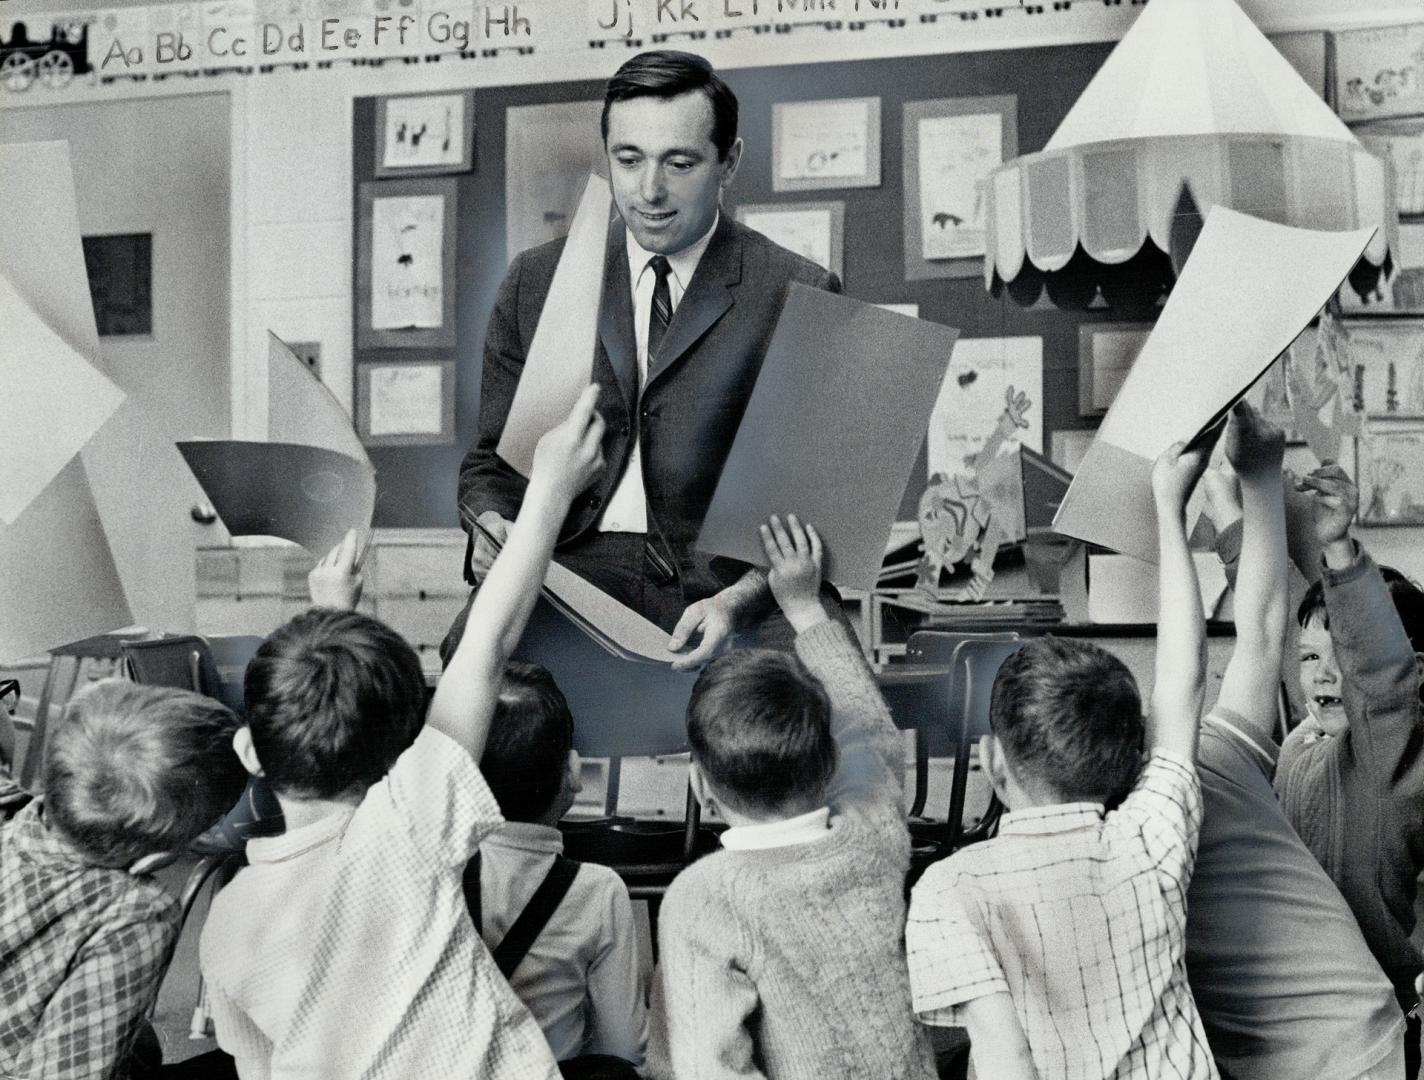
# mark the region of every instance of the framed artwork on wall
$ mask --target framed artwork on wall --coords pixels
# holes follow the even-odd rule
[[[1371,420],[1365,435],[1359,442],[1358,456],[1359,520],[1363,525],[1424,525],[1424,421],[1414,419],[1393,421]]]
[[[1346,121],[1424,113],[1424,21],[1400,25],[1360,28],[1333,33],[1336,112]]]
[[[359,186],[357,232],[356,344],[358,348],[438,348],[455,346],[455,234],[457,183],[453,178],[365,182]]]
[[[880,186],[881,100],[877,97],[778,103],[773,105],[773,191],[782,192],[843,188],[876,187]]]
[[[1017,154],[1017,97],[1010,95],[905,102],[903,109],[904,219],[906,280],[978,276],[982,271],[982,257],[986,250],[987,183],[991,171]]]
[[[473,90],[448,93],[389,96],[377,100],[375,175],[379,178],[427,176],[469,172],[474,166],[474,123]]]
[[[1345,323],[1350,360],[1355,370],[1355,394],[1362,399],[1366,416],[1393,419],[1424,419],[1424,320],[1408,319],[1373,320],[1353,319]]]
[[[842,247],[844,224],[844,203],[836,201],[742,205],[735,210],[736,219],[748,227],[762,233],[778,244],[804,257],[843,278]]]
[[[1102,323],[1079,325],[1079,415],[1083,417],[1103,416],[1107,412],[1153,329],[1152,323]]]
[[[449,361],[427,362],[359,362],[356,371],[356,418],[358,435],[367,446],[445,445],[454,443],[455,364]]]

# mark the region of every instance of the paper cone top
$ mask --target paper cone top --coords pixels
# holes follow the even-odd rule
[[[1233,0],[1151,0],[1088,86],[1045,147],[1049,151],[1110,140],[1187,135],[1245,133],[1305,136],[1354,142],[1354,136]]]

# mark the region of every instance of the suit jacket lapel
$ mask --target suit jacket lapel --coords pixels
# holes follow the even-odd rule
[[[733,305],[733,288],[741,279],[742,245],[729,216],[724,209],[717,227],[674,314],[655,357],[651,357],[647,382],[650,384],[666,370],[712,326]]]
[[[633,322],[633,308],[624,227],[620,220],[610,225],[604,265],[604,278],[599,320],[599,336],[630,411],[637,400],[638,378],[636,343]]]

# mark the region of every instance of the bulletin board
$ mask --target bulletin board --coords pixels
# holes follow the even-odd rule
[[[902,131],[906,103],[936,99],[1015,96],[1018,155],[1040,150],[1112,49],[1110,42],[1034,49],[730,70],[721,73],[739,98],[744,158],[728,197],[728,209],[830,200],[843,204],[842,279],[846,293],[870,302],[918,305],[919,316],[959,328],[962,339],[1035,336],[1042,339],[1043,399],[1032,404],[1041,419],[1045,451],[1055,432],[1091,430],[1099,418],[1079,414],[1080,325],[1131,319],[1108,312],[1069,313],[1047,305],[1026,309],[1007,297],[989,296],[980,276],[906,281]],[[457,526],[456,487],[460,461],[476,437],[484,331],[512,252],[506,251],[505,116],[510,107],[602,99],[602,80],[474,89],[474,170],[459,175],[455,230],[454,347],[426,349],[356,348],[355,364],[448,361],[454,364],[454,440],[446,445],[376,445],[369,450],[382,484],[376,524],[388,527]],[[781,102],[879,97],[880,185],[806,191],[775,191],[773,181],[773,107]],[[377,97],[357,98],[353,118],[353,203],[362,184],[375,180]],[[922,450],[900,516],[911,519],[926,478],[926,457]],[[624,57],[610,52],[609,74]]]

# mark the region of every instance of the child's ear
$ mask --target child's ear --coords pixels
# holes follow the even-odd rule
[[[569,752],[566,766],[567,774],[567,789],[570,795],[578,795],[583,789],[581,778],[581,758],[577,751],[571,748]]]
[[[250,775],[259,777],[264,775],[262,767],[253,744],[251,732],[249,725],[243,725],[234,732],[233,739],[233,748],[243,765]]]
[[[1007,804],[1007,774],[1002,750],[996,736],[992,734],[985,734],[980,737],[979,746],[979,759],[982,766],[1000,800]]]
[[[689,781],[694,796],[705,811],[710,810],[712,806],[710,792],[705,776],[696,762],[689,761]]]

